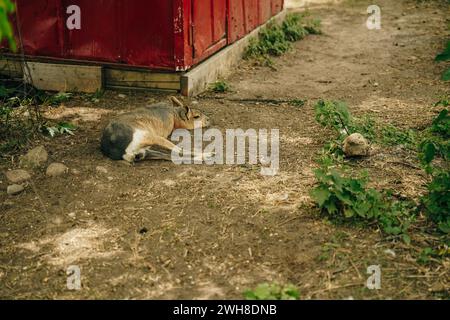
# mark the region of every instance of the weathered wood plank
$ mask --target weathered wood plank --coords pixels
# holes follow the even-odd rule
[[[163,73],[144,71],[105,68],[104,73],[106,86],[124,86],[144,88],[180,90],[181,87],[180,82],[180,75],[175,73]]]
[[[6,76],[13,78],[21,78],[23,77],[22,64],[20,61],[13,59],[9,59],[3,58],[1,59],[0,60],[0,74]]]
[[[26,80],[34,85],[38,89],[55,91],[70,92],[83,92],[92,93],[102,89],[102,67],[98,66],[71,65],[63,64],[56,64],[36,62],[27,62],[28,68],[25,68],[25,76]]]

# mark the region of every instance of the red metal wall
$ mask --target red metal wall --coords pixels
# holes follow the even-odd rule
[[[23,0],[16,0],[17,8],[17,16],[22,36],[25,53],[29,55],[46,56],[61,58],[89,60],[124,63],[135,66],[143,66],[161,69],[171,69],[175,68],[174,49],[174,30],[172,4],[170,1],[125,0]],[[71,5],[78,5],[81,9],[81,30],[69,30],[66,26],[66,20],[71,15],[66,13],[66,8]]]
[[[59,58],[100,61],[147,67],[154,69],[184,70],[204,59],[226,45],[231,43],[244,36],[282,10],[283,0],[107,0],[15,0],[17,6],[16,19],[20,28],[25,54],[29,55]],[[81,30],[69,30],[66,26],[66,21],[70,14],[65,13],[69,5],[78,5],[81,9]]]
[[[229,0],[229,14],[228,37],[228,42],[231,43],[243,37],[260,25],[266,22],[271,17],[280,12],[283,8],[284,0]]]

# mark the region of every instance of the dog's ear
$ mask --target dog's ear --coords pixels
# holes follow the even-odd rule
[[[173,96],[171,96],[170,99],[174,106],[176,107],[176,106],[180,107],[184,107],[183,103],[175,97]]]
[[[183,106],[183,107],[185,114],[186,118],[189,120],[193,117],[193,113],[189,106]]]
[[[193,113],[191,109],[187,106],[182,106],[179,110],[179,114],[180,118],[184,120],[185,121],[189,120],[193,117]]]

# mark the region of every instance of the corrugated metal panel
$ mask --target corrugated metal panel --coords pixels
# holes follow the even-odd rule
[[[24,51],[28,54],[33,55],[62,56],[62,44],[59,30],[60,18],[60,8],[57,1],[45,0],[37,0],[35,1],[17,1],[18,18],[14,17],[14,24],[16,24],[18,19],[22,34]]]
[[[172,5],[170,1],[118,0],[17,0],[17,5],[22,36],[26,54],[61,58],[103,61],[162,69],[171,69],[175,68],[174,53],[174,31]],[[81,9],[81,29],[69,30],[66,26],[66,20],[70,15],[65,12],[70,5],[78,5]]]
[[[29,55],[121,63],[133,66],[142,66],[155,69],[184,70],[209,56],[227,44],[231,43],[244,36],[282,9],[283,0],[103,0],[16,0],[18,17],[25,53]],[[70,15],[66,11],[71,4],[81,7],[81,29],[69,30],[66,26],[66,20]]]
[[[119,38],[123,45],[124,58],[123,62],[133,65],[140,65],[158,68],[174,68],[175,64],[174,57],[174,29],[172,5],[172,1],[124,0],[123,12],[118,12],[119,17],[122,13],[124,17]]]
[[[283,7],[284,0],[229,0],[229,14],[228,37],[228,42],[231,43],[243,37],[260,25],[266,22],[271,17],[279,13]]]
[[[65,9],[74,4],[81,8],[81,30],[69,30],[64,24],[60,31],[64,36],[62,57],[66,58],[81,59],[92,59],[115,62],[121,62],[123,58],[122,53],[122,46],[117,35],[121,33],[121,25],[116,23],[117,17],[119,11],[117,6],[123,5],[121,1],[95,0],[97,1],[87,0],[63,0],[58,2],[62,4],[63,17],[69,17]],[[93,14],[94,13],[101,13],[100,16]],[[66,19],[62,20],[66,23]]]
[[[226,36],[226,0],[194,0],[192,9],[193,13],[192,21],[193,23],[193,29],[194,53],[195,57],[202,56],[205,52],[208,49]]]

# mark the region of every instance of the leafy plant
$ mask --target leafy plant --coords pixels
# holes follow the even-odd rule
[[[441,232],[446,233],[450,233],[450,174],[447,170],[442,172],[440,172],[434,176],[432,182],[428,186],[428,192],[422,199],[423,203],[425,207],[427,216],[434,222],[436,223]]]
[[[53,137],[59,134],[62,135],[66,134],[70,135],[74,135],[74,130],[76,130],[76,126],[72,124],[64,122],[60,122],[55,126],[44,126],[42,131],[48,134],[52,137]]]
[[[380,142],[385,145],[390,146],[398,145],[402,145],[406,147],[411,148],[415,145],[416,138],[413,130],[402,130],[392,125],[388,124],[388,125],[381,127],[381,137]]]
[[[380,193],[376,189],[367,187],[369,179],[366,172],[355,178],[342,174],[341,170],[329,166],[333,161],[329,159],[322,160],[322,168],[315,170],[315,174],[318,184],[310,193],[313,199],[321,210],[329,217],[343,221],[372,223],[373,222],[377,223],[385,233],[392,235],[401,236],[406,243],[410,241],[407,231],[413,218],[411,211],[412,205],[394,201],[389,193]]]
[[[432,182],[427,186],[428,192],[422,198],[422,202],[424,206],[427,217],[437,225],[440,231],[447,234],[450,233],[450,173],[448,161],[450,154],[450,144],[449,140],[450,134],[450,117],[447,109],[443,109],[433,121],[431,125],[424,134],[425,136],[419,146],[419,158],[426,172],[432,176]],[[438,166],[434,165],[433,161],[438,158],[442,158],[442,163]]]
[[[450,60],[450,41],[448,41],[445,49],[442,53],[436,56],[435,60],[439,62],[440,61],[446,61]],[[446,69],[448,70],[445,70],[442,76],[442,80],[447,81],[449,81],[450,79],[450,68]]]
[[[304,26],[304,27],[309,34],[312,34],[317,35],[322,34],[321,25],[321,20],[319,19],[312,19],[306,22],[308,23]]]
[[[450,144],[449,140],[450,134],[450,117],[447,109],[443,109],[433,121],[431,125],[423,134],[422,140],[419,145],[419,158],[427,173],[432,174],[434,170],[432,163],[438,156],[447,162],[450,155]]]
[[[351,120],[351,116],[347,106],[344,102],[336,101],[328,101],[320,100],[315,106],[315,118],[318,123],[324,127],[333,129],[341,135],[345,133],[348,135],[351,134],[350,130]]]
[[[282,29],[284,33],[286,41],[294,42],[303,39],[309,33],[301,23],[302,16],[298,14],[288,14],[286,18],[283,22],[282,25]]]
[[[338,101],[328,101],[320,100],[315,107],[315,111],[316,121],[323,126],[335,130],[338,134],[337,140],[331,143],[338,144],[348,135],[355,133],[359,133],[369,140],[390,146],[397,145],[403,145],[410,149],[415,148],[416,144],[416,133],[412,130],[403,130],[391,125],[379,126],[374,119],[369,116],[365,115],[359,118],[353,117],[347,107],[346,103]]]
[[[1,95],[0,100],[0,155],[6,155],[11,152],[18,151],[22,146],[26,144],[29,140],[38,130],[41,122],[41,118],[39,110],[36,106],[36,102],[34,96],[25,96],[27,97],[16,96],[17,93],[16,88],[9,88],[2,86],[0,88]]]
[[[42,98],[44,104],[48,104],[54,106],[59,105],[64,102],[69,101],[73,94],[64,92],[58,92],[60,93],[56,93],[56,94],[43,97]]]
[[[291,48],[291,43],[299,40],[310,34],[320,34],[320,20],[314,20],[308,21],[304,20],[304,15],[294,13],[288,15],[281,25],[274,22],[268,23],[268,25],[259,32],[257,39],[251,39],[248,46],[245,51],[244,56],[245,59],[253,59],[260,63],[268,66],[272,66],[272,61],[269,56],[280,56]]]
[[[433,248],[427,247],[422,250],[416,260],[419,264],[426,264],[430,262],[432,258],[436,256],[437,254],[435,250]]]
[[[0,0],[0,42],[5,38],[8,40],[9,46],[11,50],[15,52],[17,49],[16,43],[14,37],[13,30],[10,22],[8,16],[15,11],[15,4],[9,0]]]
[[[431,132],[439,135],[446,139],[450,138],[450,116],[448,110],[449,109],[443,109],[435,119],[433,120],[432,125],[430,129]]]
[[[280,56],[291,48],[291,45],[288,41],[281,26],[275,23],[270,23],[267,28],[262,29],[259,34],[259,53],[262,55]]]
[[[299,294],[298,290],[295,286],[290,284],[285,286],[282,286],[276,283],[268,284],[270,283],[262,283],[257,286],[254,290],[248,290],[244,292],[245,299],[250,300],[299,300]]]
[[[228,83],[222,80],[221,80],[214,82],[211,86],[211,90],[217,93],[222,93],[226,92],[230,90],[230,87]]]

